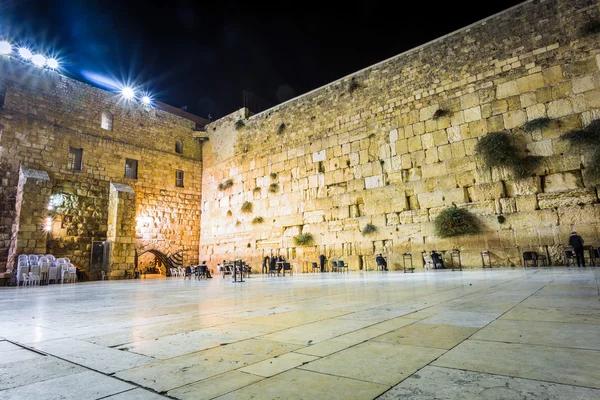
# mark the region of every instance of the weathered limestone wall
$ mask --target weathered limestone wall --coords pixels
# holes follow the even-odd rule
[[[343,256],[353,269],[373,266],[375,253],[389,254],[392,268],[401,268],[401,253],[411,251],[416,265],[421,265],[421,251],[461,249],[464,266],[481,266],[481,250],[491,251],[493,265],[519,264],[522,251],[535,250],[549,255],[553,262],[560,262],[560,247],[574,228],[591,244],[600,241],[598,229],[600,219],[597,186],[583,177],[589,163],[589,154],[558,139],[562,133],[582,127],[600,116],[600,43],[598,35],[580,35],[579,30],[588,22],[600,19],[600,2],[589,0],[534,0],[524,4],[249,118],[241,111],[206,126],[210,139],[203,148],[203,209],[200,256],[214,262],[239,256],[253,260],[255,266],[264,254],[282,253],[298,262],[315,260],[320,251],[329,256]],[[505,170],[485,168],[474,150],[478,140],[489,132],[509,130],[523,153],[544,157],[533,177],[518,181]],[[432,220],[445,208],[454,204],[475,213],[484,226],[481,234],[442,239],[435,235]],[[301,232],[313,234],[315,246],[295,247],[291,238]],[[552,119],[549,127],[528,132],[522,129],[526,122],[545,117]],[[364,236],[360,230],[369,223],[377,226],[377,232]],[[243,202],[252,202],[252,213],[241,212]],[[433,118],[438,109],[450,111],[448,116]],[[220,191],[218,186],[230,179],[233,185]],[[264,223],[251,223],[257,217],[263,217]],[[500,213],[506,218],[504,224],[497,221]]]
[[[5,103],[0,108],[0,255],[0,274],[7,266],[10,243],[17,237],[10,233],[16,216],[16,198],[20,167],[30,168],[47,172],[51,182],[51,209],[37,210],[43,217],[50,216],[53,221],[52,231],[48,233],[46,251],[61,256],[69,257],[73,263],[85,271],[89,264],[91,241],[107,239],[110,182],[129,184],[135,192],[135,214],[132,219],[136,250],[156,249],[168,253],[184,250],[184,262],[197,262],[201,195],[201,144],[193,136],[194,122],[152,107],[122,100],[119,95],[100,90],[49,71],[40,69],[0,56],[0,84],[6,87]],[[70,147],[83,149],[82,171],[69,170],[67,163]],[[126,158],[138,160],[138,179],[124,178]],[[101,116],[106,110],[114,116],[113,130],[101,129]],[[176,187],[176,170],[184,170],[184,187]],[[176,139],[183,143],[183,154],[178,154],[175,150]]]

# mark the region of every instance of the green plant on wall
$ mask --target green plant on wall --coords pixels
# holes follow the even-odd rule
[[[269,187],[269,192],[273,193],[277,193],[279,190],[279,184],[277,183],[271,183]]]
[[[448,116],[449,116],[452,114],[450,110],[444,109],[439,109],[434,113],[432,118],[435,120]]]
[[[300,234],[294,237],[293,241],[296,246],[308,246],[313,244],[314,243],[314,239],[311,233],[305,233],[304,234]]]
[[[226,214],[229,218],[230,217],[232,216],[232,211],[230,210],[228,210]]]
[[[220,183],[218,186],[218,190],[222,191],[232,187],[233,185],[233,180],[231,179],[229,179],[225,181]]]
[[[253,194],[260,194],[261,192],[261,188],[259,187],[255,187],[253,190]]]
[[[374,225],[370,223],[368,223],[362,230],[362,234],[364,235],[368,235],[377,231],[377,227]]]
[[[245,213],[252,213],[253,209],[253,203],[248,201],[246,201],[242,204],[241,209],[241,211]]]
[[[348,92],[351,93],[352,93],[361,87],[361,85],[354,79],[356,78],[352,78],[348,86]]]
[[[562,140],[568,141],[571,146],[579,148],[586,153],[586,157],[589,160],[584,171],[587,178],[595,182],[600,181],[600,119],[592,121],[592,122],[582,129],[574,130],[565,133],[559,138]]]
[[[278,175],[278,174],[274,172],[275,173],[271,173],[270,176],[270,178],[273,180],[277,179]]]
[[[594,20],[588,22],[579,29],[579,35],[583,37],[593,35],[600,33],[600,21]]]
[[[259,217],[255,217],[252,221],[252,224],[260,224],[264,223],[264,218],[260,216]]]
[[[278,129],[277,133],[280,134],[281,134],[285,131],[286,127],[286,124],[282,122],[279,126]]]
[[[434,223],[435,232],[437,236],[443,238],[452,237],[469,234],[475,234],[481,232],[480,224],[476,217],[468,211],[454,206],[444,210],[435,218]]]
[[[549,127],[552,120],[552,119],[545,117],[541,118],[538,118],[530,121],[526,123],[522,126],[522,129],[527,132],[532,132],[536,130],[545,128]]]
[[[235,125],[235,129],[238,130],[244,127],[245,125],[244,121],[240,119],[241,120],[236,121]]]
[[[487,134],[479,140],[476,146],[476,151],[483,161],[486,167],[503,167],[509,169],[517,180],[533,175],[542,158],[535,156],[529,156],[523,157],[518,150],[512,143],[510,135],[506,132],[493,132]]]

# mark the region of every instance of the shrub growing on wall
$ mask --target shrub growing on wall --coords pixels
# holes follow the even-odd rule
[[[256,217],[252,220],[252,224],[262,224],[264,222],[264,218],[259,216],[260,217]]]
[[[585,174],[587,178],[593,181],[600,181],[600,119],[593,121],[584,128],[582,129],[570,131],[560,136],[560,138],[569,142],[571,146],[578,146],[587,153],[589,160],[585,170]]]
[[[476,151],[487,167],[501,167],[508,168],[513,174],[516,179],[522,179],[532,175],[539,164],[541,157],[533,156],[522,157],[517,149],[512,143],[510,135],[506,132],[493,132],[486,135],[479,140],[476,146]]]
[[[476,217],[468,211],[455,206],[444,210],[435,218],[434,223],[435,231],[437,236],[443,238],[458,236],[468,234],[475,234],[480,232],[480,224]]]
[[[282,134],[285,130],[286,128],[286,124],[282,122],[279,126],[278,129],[278,134]]]
[[[244,121],[240,119],[241,120],[236,121],[235,125],[235,129],[238,130],[244,127],[245,125]]]
[[[271,183],[269,187],[269,192],[273,193],[277,193],[279,190],[279,184],[277,183]]]
[[[440,118],[451,115],[451,111],[450,111],[446,109],[438,109],[433,115],[432,119],[436,120]]]
[[[241,209],[242,212],[247,213],[251,213],[253,210],[253,203],[251,202],[245,201],[242,206]]]
[[[370,223],[368,223],[362,230],[362,234],[364,235],[368,235],[377,231],[377,227],[374,225]]]
[[[549,127],[550,123],[552,120],[549,118],[545,117],[543,118],[538,118],[530,121],[524,124],[522,128],[524,130],[527,132],[532,132],[536,130]]]
[[[233,180],[231,179],[229,179],[225,181],[220,183],[218,186],[218,190],[222,191],[232,187],[233,185]]]
[[[308,246],[314,243],[314,239],[312,235],[313,234],[307,233],[303,234],[300,234],[294,237],[293,240],[295,245],[298,246]]]

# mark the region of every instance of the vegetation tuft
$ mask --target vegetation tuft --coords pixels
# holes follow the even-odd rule
[[[516,179],[522,179],[532,175],[541,161],[541,157],[533,156],[522,157],[517,149],[511,142],[510,135],[506,132],[492,132],[481,138],[476,145],[476,151],[487,167],[504,167],[510,169]]]
[[[591,156],[587,167],[585,170],[585,174],[588,179],[595,182],[600,181],[600,147],[597,147]]]
[[[582,36],[587,36],[594,35],[600,33],[600,21],[594,20],[590,21],[581,27],[579,31],[579,35]]]
[[[238,130],[244,127],[245,125],[244,121],[240,119],[241,120],[236,121],[235,125],[235,129]]]
[[[351,93],[352,93],[361,87],[361,86],[353,77],[349,84],[348,88],[348,92]]]
[[[512,171],[515,178],[519,179],[523,179],[532,176],[539,165],[543,157],[537,156],[525,156],[527,157],[520,158],[517,163],[511,166]]]
[[[227,216],[230,217],[232,216],[232,211],[230,210],[227,211]]]
[[[277,193],[279,190],[279,184],[277,183],[271,183],[269,187],[269,192],[273,193]]]
[[[233,185],[233,180],[231,179],[229,179],[225,181],[220,183],[218,186],[218,190],[222,191],[232,187]]]
[[[260,188],[262,187],[255,187],[253,190],[253,194],[260,194],[262,189]]]
[[[362,234],[364,235],[368,235],[377,231],[377,227],[374,225],[370,223],[368,223],[362,230]]]
[[[451,115],[451,111],[446,109],[439,109],[434,113],[432,118],[435,120]]]
[[[560,140],[566,140],[572,145],[582,145],[587,146],[591,145],[596,146],[600,144],[600,119],[598,119],[593,121],[583,129],[569,131],[560,136]]]
[[[277,179],[278,175],[277,173],[271,173],[270,176],[270,178],[274,180]]]
[[[259,216],[260,217],[256,217],[252,220],[252,224],[262,224],[264,222],[264,218]]]
[[[253,203],[248,201],[245,201],[241,207],[241,211],[245,213],[252,213],[253,209]]]
[[[282,122],[279,126],[278,129],[277,133],[280,134],[281,134],[285,131],[286,127],[286,124]]]
[[[294,237],[293,240],[295,245],[298,246],[306,246],[310,245],[314,243],[314,239],[312,235],[313,234],[307,233],[303,234],[300,234]]]
[[[542,118],[538,118],[530,121],[523,125],[522,129],[527,132],[533,132],[533,131],[549,127],[550,123],[552,120],[550,118],[544,117]]]
[[[435,231],[437,236],[442,238],[453,237],[468,234],[474,234],[479,233],[481,229],[479,222],[473,214],[466,210],[455,206],[444,210],[435,218],[434,223]]]

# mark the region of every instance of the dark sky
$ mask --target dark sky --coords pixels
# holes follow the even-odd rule
[[[420,2],[384,1],[377,0],[333,2],[319,1],[280,1],[271,6],[259,1],[231,2],[215,0],[210,2],[181,0],[154,1],[70,0],[0,0],[0,38],[8,38],[16,44],[27,42],[36,50],[59,51],[66,74],[101,87],[99,77],[131,82],[152,92],[156,99],[178,107],[188,105],[188,111],[206,118],[210,113],[213,119],[229,114],[242,106],[242,91],[246,90],[273,105],[308,91],[517,4],[521,0]]]

